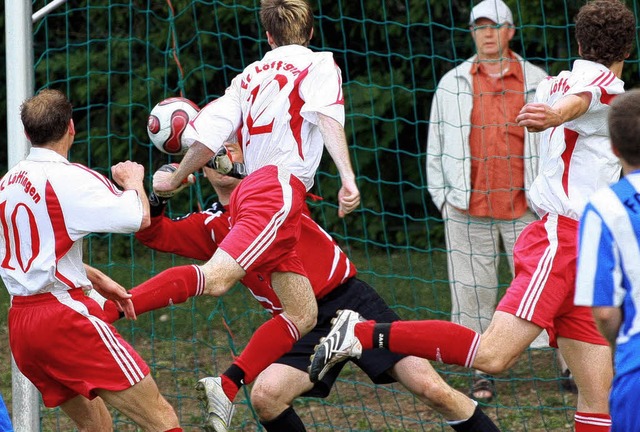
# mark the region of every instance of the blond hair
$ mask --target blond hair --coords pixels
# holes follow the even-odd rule
[[[304,0],[261,0],[261,5],[260,18],[263,26],[270,35],[277,46],[281,46],[295,44],[305,46],[309,43],[313,27],[314,20],[313,13],[309,4]]]

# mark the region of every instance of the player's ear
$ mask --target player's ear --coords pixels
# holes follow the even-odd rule
[[[71,119],[69,123],[68,131],[71,136],[75,136],[75,127],[73,119]]]
[[[273,47],[275,44],[273,39],[271,35],[268,31],[264,32],[266,33],[268,44]]]

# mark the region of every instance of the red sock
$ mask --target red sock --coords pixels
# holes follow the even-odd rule
[[[166,431],[164,432],[183,432],[183,429],[179,427],[175,428],[173,428]]]
[[[201,269],[195,265],[187,265],[170,268],[164,271],[134,288],[129,291],[132,295],[132,300],[137,315],[153,310],[163,308],[172,304],[179,304],[185,302],[188,298],[202,294],[204,289],[204,276]],[[120,314],[115,305],[112,301],[108,300],[104,306],[105,313],[107,322],[113,322],[120,318]]]
[[[378,340],[378,336],[384,336],[389,340],[384,343],[384,347],[395,353],[407,355],[412,355],[443,363],[471,367],[475,358],[480,339],[480,335],[476,332],[463,326],[448,321],[434,320],[425,320],[421,321],[394,321],[390,327],[382,330],[388,334],[375,335],[377,326],[374,320],[356,324],[354,332],[362,344],[364,349],[370,349],[374,347],[373,340]]]
[[[225,394],[229,399],[231,401],[233,401],[239,391],[239,387],[226,375],[222,374],[221,377],[221,382],[222,388]]]
[[[296,326],[287,318],[281,314],[269,320],[259,327],[252,336],[248,344],[234,363],[245,372],[244,383],[249,384],[265,369],[275,361],[290,350],[295,342],[300,338],[300,333]]]
[[[574,417],[575,421],[575,432],[609,432],[611,429],[611,418],[609,414],[597,413],[576,412]]]

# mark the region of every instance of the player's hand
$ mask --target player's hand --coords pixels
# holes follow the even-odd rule
[[[350,213],[356,209],[360,203],[360,193],[354,181],[348,181],[343,183],[341,188],[338,194],[338,199],[339,205],[338,214],[341,218]]]
[[[206,166],[215,170],[221,174],[241,179],[246,177],[246,168],[244,164],[240,162],[234,162],[231,154],[224,145],[207,163]]]
[[[112,179],[118,184],[125,189],[135,189],[142,184],[144,177],[144,167],[136,162],[128,161],[123,161],[111,167]]]
[[[173,188],[171,182],[172,174],[177,170],[178,164],[176,163],[162,165],[154,174],[153,177],[153,191],[158,197],[167,199],[170,198],[183,189],[195,183],[195,176],[191,173],[177,188]]]
[[[88,267],[88,275],[94,289],[103,297],[114,302],[119,310],[124,313],[124,316],[129,319],[135,320],[137,318],[132,300],[131,299],[132,295],[121,285],[102,272],[94,268]]]
[[[546,104],[540,103],[529,103],[529,104],[524,105],[516,119],[517,125],[521,127],[526,127],[531,132],[540,132],[552,127],[558,126],[563,122],[561,114],[557,110]]]

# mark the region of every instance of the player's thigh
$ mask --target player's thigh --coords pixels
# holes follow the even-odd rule
[[[166,430],[178,426],[178,422],[177,417],[172,407],[160,393],[158,388],[151,375],[148,375],[139,382],[125,390],[119,391],[97,390],[96,393],[110,405],[145,429],[154,430]]]
[[[252,403],[258,411],[265,410],[269,410],[269,408],[278,406],[284,409],[292,403],[294,399],[305,393],[313,388],[313,384],[309,379],[308,373],[284,364],[275,363],[271,365],[260,374],[254,383],[251,392],[251,397]]]
[[[577,407],[578,411],[595,412],[608,412],[608,397],[613,377],[613,359],[610,347],[606,345],[601,345],[560,337],[557,341],[561,352],[573,376],[579,391]]]
[[[274,272],[271,276],[272,286],[282,305],[284,310],[288,317],[304,321],[308,321],[311,326],[315,325],[317,314],[317,303],[313,289],[307,277],[298,273],[288,272]]]
[[[509,313],[500,311],[496,311],[487,330],[481,336],[478,351],[473,367],[492,374],[500,373],[511,367],[528,346],[536,339],[543,329],[537,325]]]
[[[231,255],[219,247],[209,261],[200,266],[204,274],[206,283],[205,288],[205,294],[215,296],[220,296],[224,294],[238,281],[247,274],[244,270]]]
[[[113,431],[112,418],[103,400],[99,397],[90,400],[81,395],[79,395],[59,405],[60,407],[74,422],[79,430],[85,432],[106,432]]]

